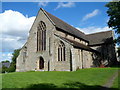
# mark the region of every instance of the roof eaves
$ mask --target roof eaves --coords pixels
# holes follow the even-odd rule
[[[84,44],[83,46],[85,46],[84,48],[83,47],[81,47],[72,42],[72,40],[69,40],[67,38],[62,37],[55,34],[55,36],[56,36],[69,43],[69,44],[71,44],[74,48],[79,48],[84,50],[91,51],[91,52],[95,52],[98,53],[97,51],[89,47],[89,46],[85,46]],[[74,42],[78,43],[78,42],[75,41]],[[79,43],[80,44],[80,43]],[[81,45],[82,45],[82,44]],[[86,47],[86,48],[85,48]]]
[[[56,34],[54,34],[54,35],[67,42],[71,45],[74,46],[72,45],[74,44],[69,41]]]
[[[64,31],[58,30],[60,29],[62,29],[56,26],[57,29],[56,30],[67,33],[78,38],[83,40],[89,43],[89,41],[85,39],[79,37],[71,33]]]
[[[89,34],[86,34],[86,36],[99,34],[103,33],[114,32],[111,30],[107,31],[98,32]]]

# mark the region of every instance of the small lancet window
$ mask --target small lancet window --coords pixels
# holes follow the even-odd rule
[[[58,61],[65,61],[65,47],[64,43],[60,41],[58,48]]]
[[[24,63],[27,56],[27,47],[25,45],[23,53],[23,61]]]

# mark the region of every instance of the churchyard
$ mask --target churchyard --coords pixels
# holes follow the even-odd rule
[[[104,86],[113,76],[116,71],[117,73],[119,68],[90,68],[88,69],[82,69],[75,71],[71,72],[65,71],[38,71],[20,72],[16,72],[4,74],[2,74],[2,88],[75,88],[86,89],[86,90],[91,88],[93,90],[93,88],[104,88]],[[118,85],[120,85],[120,80],[118,83],[118,75],[114,80],[112,86],[110,88],[114,90],[118,90]],[[120,77],[120,74],[119,75]]]

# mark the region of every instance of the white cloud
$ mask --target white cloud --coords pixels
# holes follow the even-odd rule
[[[13,55],[11,54],[13,53],[8,53],[7,56],[8,60],[11,60]]]
[[[76,27],[77,29],[85,33],[85,34],[89,34],[99,32],[112,30],[112,29],[106,26],[104,27],[92,27],[82,28]]]
[[[5,56],[5,54],[2,54],[2,56]]]
[[[6,11],[0,14],[0,21],[3,21],[1,22],[0,23],[0,32],[2,32],[2,37],[0,37],[0,39],[2,42],[2,50],[6,52],[8,52],[13,51],[13,50],[21,47],[25,41],[28,35],[28,33],[32,24],[35,19],[35,17],[27,17],[25,16],[21,13],[17,11],[10,10],[6,10]]]
[[[54,10],[59,9],[57,8],[62,8],[66,7],[67,8],[74,7],[75,5],[75,3],[74,2],[62,3],[64,2],[59,2],[58,5]]]
[[[95,10],[90,13],[89,13],[83,17],[82,21],[84,21],[97,15],[98,15],[99,11],[100,10],[96,9]]]
[[[13,55],[10,53],[7,54],[8,57],[12,57]]]
[[[40,2],[39,1],[38,6],[43,6],[43,7],[47,6],[48,2]]]
[[[4,52],[4,53],[0,53],[1,54],[2,54],[2,57],[0,57],[0,62],[3,61],[7,60],[11,61],[13,54],[12,56],[12,52]]]

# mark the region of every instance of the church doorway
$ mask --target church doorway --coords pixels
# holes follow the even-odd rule
[[[44,60],[41,56],[40,58],[39,63],[39,69],[44,69]]]

